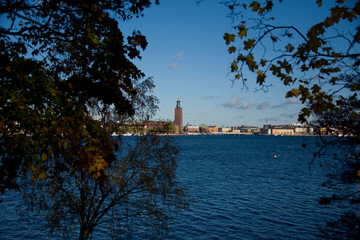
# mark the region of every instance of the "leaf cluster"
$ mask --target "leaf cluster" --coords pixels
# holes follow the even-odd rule
[[[51,231],[61,230],[69,234],[69,227],[79,223],[80,239],[87,239],[98,225],[108,222],[122,230],[134,229],[131,219],[140,219],[148,223],[161,234],[167,227],[166,223],[170,215],[186,205],[185,195],[174,180],[176,148],[170,140],[154,137],[142,138],[123,156],[120,142],[110,136],[122,123],[140,119],[147,119],[157,111],[157,99],[151,94],[154,86],[152,79],[147,77],[134,65],[133,60],[141,58],[140,54],[147,46],[147,39],[138,30],[126,37],[119,28],[119,22],[142,16],[143,11],[153,3],[149,0],[103,1],[99,0],[51,0],[35,1],[10,0],[0,2],[0,14],[3,21],[0,27],[0,189],[2,193],[10,189],[21,189],[29,206],[45,213]]]
[[[124,121],[135,116],[148,117],[155,113],[157,99],[149,94],[154,86],[150,78],[144,80],[144,74],[132,63],[132,59],[140,57],[139,47],[144,50],[147,45],[146,38],[137,31],[125,38],[119,28],[119,20],[126,21],[132,18],[141,16],[143,10],[151,5],[149,0],[134,1],[23,1],[13,0],[1,2],[0,13],[3,20],[0,29],[0,56],[1,60],[0,93],[0,121],[1,125],[0,138],[1,150],[0,189],[3,193],[8,188],[16,188],[16,178],[21,166],[25,170],[42,161],[43,151],[49,158],[55,153],[48,146],[52,144],[70,151],[74,139],[87,138],[89,124],[97,127],[99,132],[102,126],[108,125],[107,129],[117,121]],[[94,121],[93,114],[102,121]]]
[[[49,177],[44,180],[31,184],[26,189],[26,200],[29,206],[46,212],[48,222],[51,232],[62,231],[65,237],[75,237],[68,234],[75,234],[71,230],[72,226],[68,222],[79,222],[82,228],[89,231],[81,231],[81,239],[87,239],[96,227],[102,224],[109,229],[109,236],[115,238],[121,237],[130,238],[139,226],[146,228],[141,234],[149,235],[146,237],[162,236],[168,229],[168,224],[178,211],[187,207],[189,202],[184,193],[175,180],[176,158],[178,151],[171,138],[167,138],[155,136],[138,137],[133,144],[119,143],[122,147],[117,151],[117,157],[103,172],[97,181],[93,181],[94,175],[90,172],[85,171],[79,172],[69,166],[67,171],[62,172],[56,177]]]
[[[304,106],[299,115],[298,121],[305,123],[309,123],[316,128],[321,138],[321,147],[314,155],[314,159],[322,157],[329,159],[328,163],[337,164],[341,167],[331,165],[333,169],[339,170],[329,177],[339,184],[357,183],[360,179],[360,156],[359,152],[360,136],[360,110],[359,106],[360,80],[360,27],[359,23],[360,11],[360,1],[351,1],[341,0],[333,1],[326,17],[321,21],[304,30],[304,26],[296,26],[276,21],[278,17],[272,12],[275,8],[283,3],[272,0],[253,1],[249,4],[238,0],[224,1],[229,10],[232,20],[241,20],[234,28],[235,33],[227,33],[223,36],[229,52],[235,56],[230,66],[234,81],[239,80],[245,85],[250,77],[256,79],[256,83],[266,92],[270,80],[277,79],[290,88],[285,97],[290,98],[298,98]],[[337,220],[327,224],[324,232],[327,239],[359,239],[359,217],[354,213],[347,213]],[[351,189],[349,194],[343,196],[335,195],[331,197],[325,197],[320,200],[320,204],[328,204],[341,201],[357,205],[360,201],[360,191]],[[324,7],[321,0],[314,0],[318,7]],[[336,136],[332,138],[321,137],[323,134]]]
[[[271,11],[280,4],[273,0],[253,1],[249,4],[245,3],[241,4],[240,1],[233,0],[223,2],[229,9],[233,21],[241,16],[241,22],[234,27],[235,33],[225,33],[224,37],[229,53],[235,55],[230,67],[231,71],[234,75],[234,80],[241,80],[245,86],[248,76],[254,76],[257,84],[266,91],[269,79],[274,78],[278,79],[286,86],[292,86],[292,90],[287,93],[286,97],[296,97],[309,106],[304,108],[298,117],[301,122],[306,122],[312,113],[317,114],[328,109],[338,109],[337,96],[342,90],[352,84],[350,97],[358,94],[359,88],[352,83],[350,77],[348,82],[344,82],[339,76],[343,74],[355,76],[359,74],[360,58],[359,48],[360,40],[360,26],[356,23],[360,14],[360,2],[337,1],[330,10],[328,16],[322,21],[315,24],[304,32],[300,30],[302,26],[284,25],[275,22],[276,17]],[[322,7],[322,1],[315,1],[318,6]],[[345,27],[349,29],[341,29]]]

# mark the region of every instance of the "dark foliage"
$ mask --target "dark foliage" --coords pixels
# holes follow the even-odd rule
[[[31,209],[38,209],[45,216],[51,231],[69,232],[67,227],[79,224],[79,239],[87,239],[99,224],[111,222],[113,231],[137,230],[131,225],[134,219],[141,219],[160,235],[167,231],[167,223],[176,212],[187,205],[186,197],[175,181],[176,156],[177,150],[171,141],[157,137],[145,137],[140,139],[125,156],[121,154],[121,140],[117,141],[111,135],[121,123],[139,118],[145,119],[153,115],[157,108],[157,99],[150,94],[154,85],[151,78],[147,78],[132,62],[136,58],[140,59],[140,51],[147,47],[146,38],[138,30],[126,37],[119,28],[119,22],[142,16],[142,12],[153,3],[149,0],[102,1],[98,0],[46,0],[40,1],[8,0],[0,2],[0,15],[2,19],[0,30],[0,188],[2,193],[11,189],[21,189],[26,202]],[[122,225],[125,220],[128,224]]]

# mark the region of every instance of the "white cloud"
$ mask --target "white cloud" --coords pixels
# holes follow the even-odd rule
[[[300,103],[300,100],[297,98],[288,98],[290,99],[286,99],[286,103],[291,104],[296,103]]]
[[[262,103],[258,105],[257,105],[256,109],[259,110],[267,109],[269,107],[269,103],[268,102],[264,102]]]
[[[172,70],[179,68],[179,66],[178,62],[175,62],[169,65],[169,69]],[[181,52],[179,53],[173,57],[176,59],[181,59],[183,55],[183,52]]]
[[[241,103],[240,98],[237,96],[233,97],[230,101],[224,103],[223,106],[226,108],[234,108],[238,107]]]
[[[280,104],[272,106],[271,108],[283,108],[293,104],[297,104],[300,103],[299,99],[295,98],[290,98],[292,99],[286,99],[286,101]]]
[[[241,102],[240,97],[236,96],[229,101],[224,103],[222,107],[229,108],[243,109],[243,110],[251,108],[255,106],[256,104],[251,103],[247,102]]]
[[[183,54],[183,52],[182,52],[178,53],[178,54],[173,57],[177,59],[178,59],[182,58]]]
[[[280,116],[291,119],[297,119],[299,114],[297,113],[291,113],[293,114],[289,113],[284,113],[280,115]]]
[[[255,104],[247,102],[245,102],[241,104],[238,108],[239,109],[243,109],[243,110],[251,108],[255,106]]]
[[[177,68],[178,67],[178,63],[176,62],[174,63],[173,63],[169,65],[169,69],[173,70]]]
[[[218,99],[221,97],[219,96],[202,96],[202,98],[207,100],[214,99]]]

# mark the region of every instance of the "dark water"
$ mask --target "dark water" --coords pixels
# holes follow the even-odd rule
[[[328,188],[321,185],[326,179],[327,167],[320,168],[318,162],[309,166],[313,153],[316,148],[316,137],[284,137],[262,136],[177,136],[176,141],[181,148],[181,156],[178,161],[177,176],[182,185],[193,198],[193,202],[189,210],[180,214],[172,225],[168,239],[322,239],[318,229],[328,220],[336,218],[341,214],[346,206],[319,206],[318,201],[319,197],[332,195],[334,189]],[[16,199],[12,193],[1,197],[4,201],[0,214],[0,239],[46,239],[47,235],[43,232],[41,219],[35,215],[32,221],[23,222],[21,217],[15,214]],[[308,146],[304,149],[300,146],[304,143]],[[346,192],[346,186],[340,187]],[[96,238],[101,237],[101,232]]]

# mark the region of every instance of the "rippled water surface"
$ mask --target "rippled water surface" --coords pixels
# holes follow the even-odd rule
[[[317,138],[313,137],[237,136],[192,136],[190,137],[178,137],[178,141],[182,149],[182,156],[179,162],[178,177],[194,200],[190,210],[181,215],[175,223],[170,239],[321,239],[319,228],[324,222],[341,213],[341,209],[318,206],[318,198],[332,193],[321,185],[326,179],[325,170],[315,163],[309,166],[315,149]],[[302,148],[302,144],[307,144],[307,149]]]
[[[316,148],[316,137],[284,137],[262,136],[176,136],[175,140],[181,148],[181,155],[178,161],[177,177],[179,181],[193,199],[192,205],[189,210],[180,214],[172,225],[168,239],[322,239],[318,229],[328,220],[335,218],[341,214],[343,210],[338,206],[319,206],[318,201],[319,197],[327,196],[333,194],[331,190],[321,185],[326,179],[326,168],[321,168],[315,163],[309,167],[313,152]],[[32,222],[27,224],[21,223],[21,217],[14,213],[15,199],[13,195],[0,196],[4,201],[0,215],[0,239],[45,239],[46,235],[41,228],[42,221],[36,216]],[[307,145],[305,149],[301,147],[303,143]],[[96,237],[101,237],[101,233]]]

